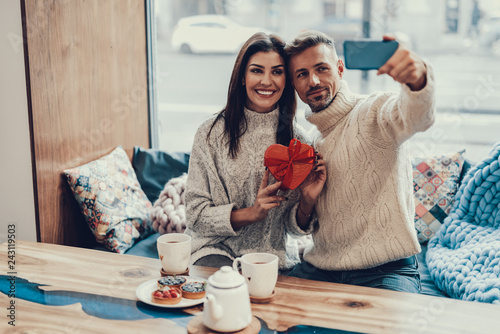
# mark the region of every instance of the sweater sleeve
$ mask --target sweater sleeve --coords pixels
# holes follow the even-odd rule
[[[289,212],[289,218],[286,225],[288,233],[295,236],[300,236],[312,234],[314,227],[317,223],[317,217],[314,209],[307,226],[305,230],[299,227],[296,219],[296,215],[298,208],[299,202],[297,202],[292,208]]]
[[[218,176],[218,172],[215,166],[215,147],[207,139],[207,134],[211,124],[206,123],[200,127],[196,134],[192,149],[188,171],[188,176],[185,193],[186,209],[186,226],[200,237],[221,237],[236,236],[237,234],[232,228],[230,220],[230,216],[234,206],[228,199],[222,183]],[[215,136],[214,131],[211,136]]]
[[[426,86],[418,91],[412,91],[406,84],[402,84],[400,94],[396,95],[392,94],[389,98],[381,100],[382,105],[378,117],[378,122],[387,135],[395,139],[399,145],[414,135],[415,133],[424,131],[431,127],[434,122],[436,112],[435,101],[435,85],[433,69],[429,63],[425,62],[427,70]]]

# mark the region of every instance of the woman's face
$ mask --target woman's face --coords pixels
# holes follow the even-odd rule
[[[285,88],[286,78],[285,64],[283,58],[275,51],[259,52],[253,55],[249,60],[245,70],[244,84],[246,89],[247,98],[246,103],[247,108],[254,111],[264,113],[274,110]]]

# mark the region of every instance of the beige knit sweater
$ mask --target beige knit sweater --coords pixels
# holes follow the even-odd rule
[[[336,97],[329,107],[317,113],[307,110],[306,119],[317,127],[318,132],[313,138],[316,150],[324,155],[327,168],[327,181],[316,207],[319,225],[315,227],[313,234],[314,244],[306,249],[304,255],[305,260],[317,267],[326,270],[349,270],[370,268],[419,253],[420,249],[414,226],[414,201],[412,183],[412,169],[407,140],[417,132],[426,130],[433,124],[435,113],[434,81],[432,70],[428,65],[427,84],[421,91],[413,92],[404,84],[399,92],[378,92],[367,96],[352,94],[344,80]]]

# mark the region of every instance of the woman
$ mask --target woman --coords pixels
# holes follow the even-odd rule
[[[297,127],[293,122],[296,106],[295,93],[286,71],[287,65],[283,49],[285,44],[278,36],[256,33],[244,44],[237,57],[230,81],[227,103],[220,113],[203,123],[196,134],[191,154],[185,196],[187,208],[186,233],[192,236],[192,251],[191,262],[197,265],[216,267],[231,265],[234,258],[252,252],[268,252],[279,256],[279,269],[288,270],[299,262],[297,243],[286,232],[297,235],[311,233],[310,217],[326,178],[324,163],[321,157],[317,161],[316,172],[310,174],[298,190],[288,191],[282,196],[276,195],[281,182],[269,184],[269,173],[263,165],[264,153],[269,145],[277,143],[287,146],[292,138],[309,143],[303,129]]]

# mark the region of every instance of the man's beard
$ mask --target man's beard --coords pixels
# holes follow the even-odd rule
[[[326,91],[326,95],[325,96],[321,95],[313,98],[309,98],[307,99],[307,103],[311,109],[314,113],[318,112],[328,107],[333,100],[333,98],[330,92],[331,91]]]

